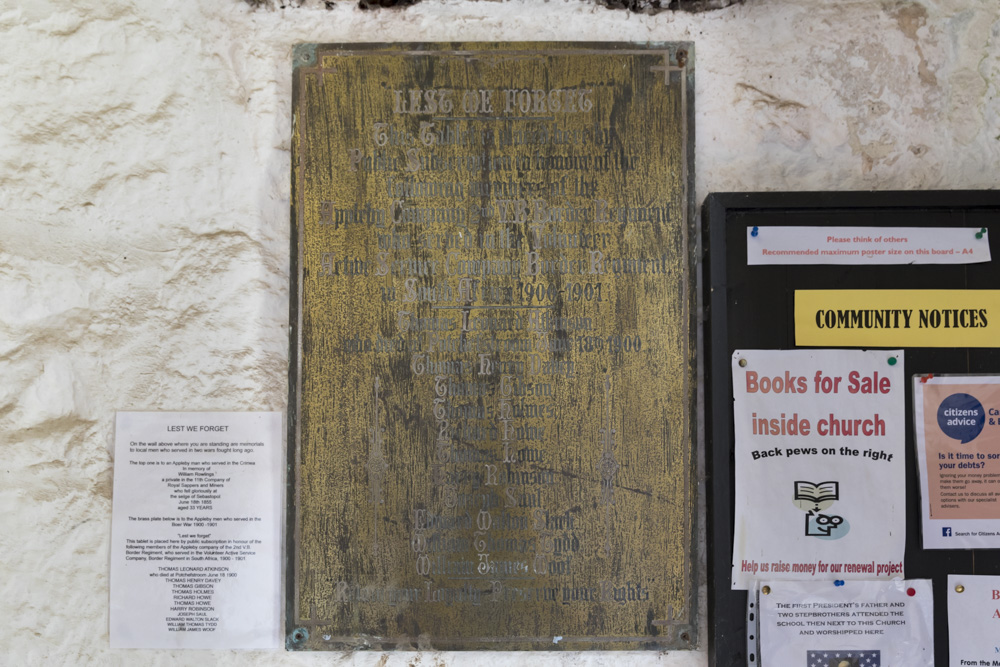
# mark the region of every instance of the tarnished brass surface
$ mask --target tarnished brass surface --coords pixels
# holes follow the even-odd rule
[[[694,513],[694,222],[690,205],[693,67],[690,44],[518,44],[308,45],[297,48],[294,86],[292,342],[287,616],[289,649],[389,648],[494,649],[689,648],[695,645]]]

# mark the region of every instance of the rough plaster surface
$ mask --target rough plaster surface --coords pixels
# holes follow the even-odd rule
[[[188,652],[110,651],[107,611],[114,411],[285,409],[291,48],[296,42],[483,40],[693,40],[697,45],[697,200],[714,190],[992,188],[1000,171],[1000,7],[994,0],[880,1],[755,0],[704,14],[662,13],[651,17],[604,9],[584,0],[481,2],[427,0],[405,10],[363,12],[350,5],[255,11],[240,0],[177,2],[152,0],[0,0],[0,417],[0,663],[11,665],[317,665],[584,664],[706,665],[706,653],[541,655],[505,654],[290,655],[279,652]]]

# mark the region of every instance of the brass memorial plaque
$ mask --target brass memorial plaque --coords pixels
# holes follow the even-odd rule
[[[292,309],[287,639],[289,649],[544,649],[693,648],[695,644],[695,255],[697,228],[691,201],[693,62],[691,44],[475,43],[400,45],[307,45],[296,48],[294,77]]]

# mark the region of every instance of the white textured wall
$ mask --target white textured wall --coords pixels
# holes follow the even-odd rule
[[[109,651],[107,615],[113,424],[115,410],[208,410],[285,409],[291,46],[297,42],[479,40],[693,40],[697,45],[697,200],[711,191],[781,189],[991,188],[1000,172],[1000,5],[994,0],[886,1],[748,0],[747,4],[701,15],[634,16],[573,0],[491,2],[429,0],[404,11],[360,12],[344,1],[331,11],[311,7],[255,12],[238,0],[0,0],[0,629],[0,663],[12,665],[337,664],[367,665],[520,664],[525,654],[424,654],[325,656],[274,653]],[[623,664],[615,654],[530,656],[536,664]],[[705,653],[629,656],[632,664],[705,665]]]

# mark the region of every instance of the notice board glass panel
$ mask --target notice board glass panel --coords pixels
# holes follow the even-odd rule
[[[397,648],[482,649],[692,648],[696,638],[694,538],[695,250],[698,234],[692,207],[693,55],[690,44],[481,44],[305,45],[295,49],[293,156],[287,645],[291,649]]]
[[[831,264],[747,265],[748,230],[785,227],[872,228],[887,235],[896,227],[953,228],[956,235],[965,234],[970,245],[1000,236],[1000,195],[995,191],[921,191],[712,193],[702,207],[708,255],[705,301],[711,314],[706,331],[706,454],[708,529],[709,662],[720,667],[740,667],[757,662],[756,608],[748,608],[747,591],[731,589],[735,505],[734,424],[731,358],[736,349],[796,349],[795,296],[796,290],[967,290],[996,289],[1000,282],[1000,265],[995,261],[969,264],[893,264],[837,265]],[[946,585],[948,574],[996,574],[1000,569],[995,553],[972,550],[935,551],[921,548],[920,499],[915,448],[910,380],[916,374],[1000,373],[1000,347],[961,347],[958,336],[954,347],[899,347],[904,349],[906,460],[905,496],[894,500],[906,509],[905,578],[933,580],[935,664],[948,664]]]

